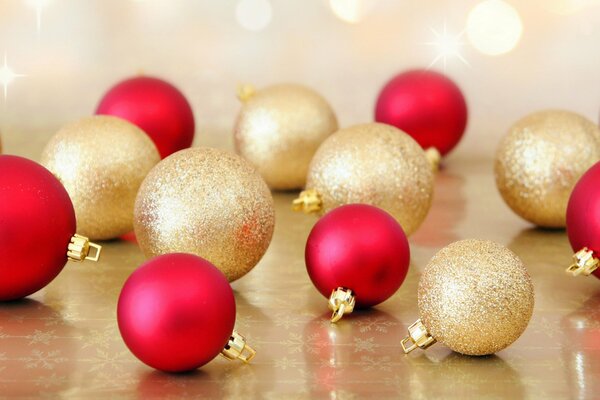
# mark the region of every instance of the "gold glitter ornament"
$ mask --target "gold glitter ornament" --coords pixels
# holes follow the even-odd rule
[[[497,150],[495,161],[495,170],[496,184],[505,202],[519,216],[539,226],[554,228],[566,227],[566,211],[568,200],[574,186],[583,173],[600,159],[600,130],[594,123],[575,113],[558,110],[536,112],[522,119],[512,126]]]
[[[500,351],[514,342],[525,330],[532,315],[534,303],[534,292],[532,283],[527,271],[520,259],[506,247],[490,241],[469,239],[455,242],[439,251],[431,260],[424,270],[419,282],[418,291],[418,304],[420,319],[409,327],[409,335],[401,343],[406,354],[417,348],[425,349],[438,341],[446,345],[456,352],[468,355],[487,355]]]
[[[383,209],[392,215],[400,224],[407,235],[415,231],[426,217],[432,202],[434,172],[422,148],[408,135],[395,127],[378,123],[368,123],[339,130],[331,136],[320,146],[310,165],[307,177],[307,189],[294,202],[293,209],[311,213],[323,214],[334,208],[345,204],[362,203],[373,205]]]
[[[309,163],[320,144],[331,134],[338,129],[337,119],[332,109],[325,99],[310,88],[294,84],[279,84],[256,91],[250,86],[245,85],[240,88],[238,95],[243,105],[236,122],[234,134],[236,152],[254,165],[270,187],[276,190],[298,189],[304,186]]]
[[[119,118],[107,116],[92,116],[83,118],[62,128],[50,140],[43,151],[41,162],[48,169],[62,182],[70,196],[76,213],[78,233],[92,239],[103,240],[114,238],[133,230],[133,209],[137,191],[146,175],[160,159],[158,152],[154,144],[143,131],[134,125]]]
[[[148,174],[139,191],[136,201],[134,215],[134,227],[139,245],[147,257],[176,252],[192,253],[209,260],[223,272],[229,281],[234,281],[250,271],[260,260],[269,246],[274,227],[274,206],[272,196],[265,182],[249,163],[237,155],[218,149],[198,147],[179,151],[164,159]]]

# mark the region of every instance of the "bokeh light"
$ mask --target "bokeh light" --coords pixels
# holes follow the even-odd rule
[[[245,29],[253,31],[258,31],[262,30],[268,26],[272,18],[272,7],[268,0],[241,0],[237,5],[235,12],[238,23]]]
[[[466,31],[468,40],[475,49],[484,54],[493,56],[507,53],[514,49],[520,39],[523,28],[521,19],[516,9],[504,1],[500,0],[485,0],[474,7],[468,15]]]
[[[373,8],[375,0],[330,0],[329,3],[332,11],[336,17],[347,23],[357,23],[364,19],[364,18]]]

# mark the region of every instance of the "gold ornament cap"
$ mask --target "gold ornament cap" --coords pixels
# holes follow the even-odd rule
[[[430,164],[431,168],[434,173],[439,171],[442,156],[438,149],[434,147],[431,147],[427,149],[426,148],[425,153],[426,157]]]
[[[520,259],[511,251],[502,245],[489,241],[469,239],[453,243],[439,251],[426,266],[420,279],[418,289],[418,304],[420,320],[409,328],[409,338],[402,341],[404,350],[412,350],[415,346],[425,348],[431,345],[430,338],[444,344],[456,352],[468,355],[488,355],[502,350],[517,340],[526,328],[532,315],[534,303],[534,290],[529,274]]]
[[[92,242],[90,242],[88,238],[77,234],[75,234],[71,239],[68,247],[67,256],[70,261],[81,262],[85,260],[97,262],[99,259],[102,248],[102,246]]]
[[[401,341],[401,345],[405,354],[409,353],[417,348],[424,350],[437,342],[429,333],[426,328],[423,324],[421,320],[419,319],[411,325],[408,329],[408,336]]]
[[[253,359],[257,352],[250,346],[246,343],[246,339],[242,335],[235,331],[233,331],[228,343],[225,348],[221,351],[221,355],[231,361],[235,360],[239,360],[245,363],[249,363]]]
[[[580,276],[578,275],[588,276],[593,273],[596,269],[600,267],[600,260],[594,256],[594,252],[586,247],[585,247],[573,255],[574,263],[569,266],[565,271],[573,276]]]
[[[339,287],[333,290],[328,302],[329,309],[332,310],[331,322],[334,323],[338,321],[346,314],[352,313],[354,309],[355,305],[355,297],[351,289],[343,288],[343,287]]]
[[[293,200],[292,205],[292,211],[301,211],[305,213],[305,214],[318,213],[322,210],[322,202],[321,197],[317,191],[313,189],[308,189],[300,192],[299,197]]]

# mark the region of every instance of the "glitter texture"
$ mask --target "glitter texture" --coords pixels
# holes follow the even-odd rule
[[[418,228],[426,216],[431,205],[433,193],[433,172],[423,150],[412,138],[400,130],[388,125],[376,123],[368,123],[340,130],[326,140],[317,151],[310,166],[307,178],[307,188],[314,189],[320,194],[323,203],[322,214],[343,204],[360,203],[370,204],[385,210],[394,216],[408,236]]]
[[[513,343],[526,329],[532,314],[534,303],[533,285],[525,267],[515,254],[503,246],[493,242],[469,239],[456,242],[440,250],[427,265],[420,280],[418,290],[418,305],[422,322],[434,338],[459,353],[470,355],[483,355],[492,354],[501,350]]]
[[[244,103],[235,125],[235,143],[236,151],[255,166],[270,187],[277,190],[299,189],[304,186],[309,163],[320,144],[331,134],[338,129],[336,116],[327,101],[316,92],[303,86],[291,84],[281,84],[266,88],[255,93]]]
[[[250,164],[234,154],[221,150],[201,147],[179,151],[161,161],[148,175],[141,187],[136,200],[134,215],[135,232],[140,246],[147,257],[174,252],[183,252],[195,254],[209,260],[225,274],[229,281],[234,281],[250,271],[259,261],[269,246],[274,227],[274,206],[271,194],[266,184]]]
[[[137,191],[146,175],[160,159],[157,149],[149,137],[140,129],[131,123],[115,117],[105,116],[90,116],[65,126],[48,142],[42,154],[41,162],[47,168],[63,183],[72,200],[77,220],[77,232],[92,239],[99,240],[112,239],[133,230],[133,209]]]
[[[564,227],[566,223],[566,210],[569,197],[575,184],[582,174],[600,159],[600,130],[594,123],[579,115],[568,111],[552,110],[534,113],[517,122],[502,141],[496,154],[495,165],[496,184],[504,200],[514,212],[523,218],[539,226],[548,227]]]

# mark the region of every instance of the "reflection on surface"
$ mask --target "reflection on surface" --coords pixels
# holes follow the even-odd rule
[[[410,242],[419,246],[432,247],[443,247],[455,241],[462,239],[458,233],[458,225],[465,217],[465,211],[466,201],[464,191],[464,180],[463,176],[442,169],[437,174],[435,178],[434,193],[432,206],[422,226],[410,238]]]
[[[5,303],[0,303],[0,397],[37,397],[45,395],[57,395],[70,387],[72,377],[76,364],[75,360],[77,351],[74,334],[74,329],[64,321],[60,314],[52,308],[33,300],[26,299],[18,301]]]
[[[562,350],[565,365],[564,369],[566,376],[566,381],[575,399],[593,398],[600,393],[600,382],[598,378],[600,374],[600,291],[590,298],[578,309],[563,317],[561,324],[567,341]]]

